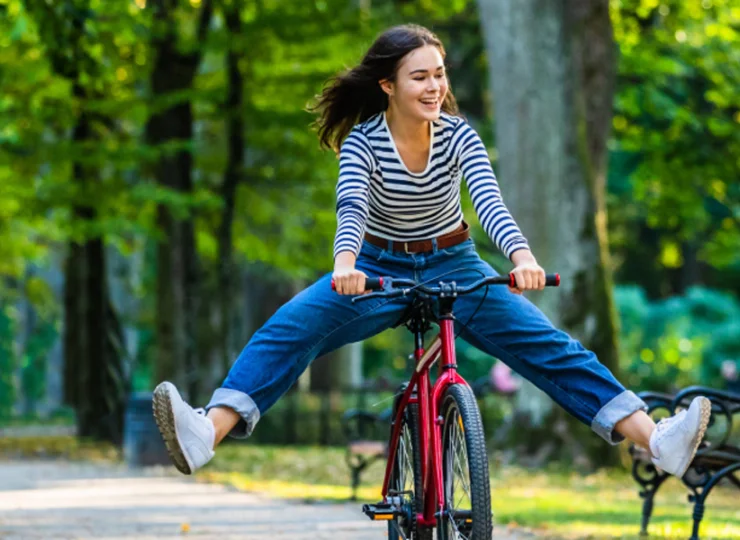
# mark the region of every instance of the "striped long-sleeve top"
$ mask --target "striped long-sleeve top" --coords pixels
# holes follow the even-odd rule
[[[433,238],[455,230],[463,219],[460,197],[461,178],[465,178],[477,215],[484,229],[502,252],[508,257],[516,250],[529,247],[527,242],[503,202],[498,184],[484,145],[475,130],[461,118],[444,114],[430,125],[431,149],[426,169],[419,173],[412,173],[404,164],[390,134],[384,113],[380,113],[354,127],[341,146],[337,200],[337,229],[334,245],[334,256],[346,250],[358,255],[365,231],[380,237],[398,241],[407,241]]]

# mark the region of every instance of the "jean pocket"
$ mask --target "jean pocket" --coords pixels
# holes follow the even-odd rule
[[[360,251],[359,256],[365,257],[374,261],[379,262],[383,261],[386,253],[386,251],[379,247],[364,240],[363,240]]]

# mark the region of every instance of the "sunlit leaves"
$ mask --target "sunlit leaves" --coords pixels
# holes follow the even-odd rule
[[[3,247],[1,275],[20,275],[27,263],[41,262],[49,246],[71,239],[79,240],[112,232],[119,234],[132,229],[124,224],[135,223],[140,209],[127,215],[120,196],[130,184],[126,179],[132,168],[146,162],[144,147],[130,145],[144,117],[141,107],[133,104],[139,91],[135,86],[142,66],[132,60],[142,54],[137,34],[141,23],[130,19],[126,3],[103,4],[100,0],[49,2],[9,0],[5,17],[0,20],[0,37],[8,47],[0,47],[0,75],[4,94],[0,102],[0,184],[6,205],[0,213],[0,243]],[[73,143],[71,134],[83,110],[93,118],[93,140],[83,143]],[[79,223],[73,218],[73,206],[82,204],[94,205],[103,217],[98,221]],[[72,162],[98,170],[89,186],[72,183]]]
[[[666,229],[675,241],[696,240],[708,247],[700,254],[712,264],[725,265],[740,260],[740,228],[737,219],[730,224],[722,221],[726,214],[732,215],[740,211],[740,194],[731,188],[740,175],[740,127],[735,117],[740,109],[740,33],[740,3],[735,0],[712,0],[689,2],[675,0],[613,0],[611,8],[616,37],[621,52],[619,68],[620,77],[613,124],[615,136],[620,148],[639,156],[639,164],[632,178],[633,195],[644,209],[650,226]],[[719,256],[722,249],[730,249],[735,255]]]

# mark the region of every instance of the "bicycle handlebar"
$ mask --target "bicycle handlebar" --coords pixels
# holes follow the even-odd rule
[[[461,295],[468,294],[486,285],[507,285],[512,287],[516,286],[515,274],[511,273],[507,275],[483,278],[466,287],[449,287],[455,282],[440,282],[447,286],[431,287],[420,284],[413,280],[399,279],[388,277],[366,278],[366,291],[373,291],[371,294],[356,298],[363,299],[370,297],[383,297],[388,298],[404,296],[412,291],[417,291],[432,296],[437,296],[449,294]],[[545,286],[560,286],[560,274],[555,274],[546,274]],[[334,291],[336,287],[332,278],[331,286]]]

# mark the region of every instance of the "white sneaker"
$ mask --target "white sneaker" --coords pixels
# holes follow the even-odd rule
[[[204,409],[194,409],[183,401],[175,386],[169,382],[163,382],[156,387],[153,394],[153,408],[154,416],[170,456],[176,468],[184,474],[191,474],[211,460],[214,455],[215,429],[212,421],[206,417]]]
[[[692,400],[689,408],[680,412],[674,416],[661,420],[651,436],[649,443],[653,463],[662,470],[681,478],[685,473],[705,433],[711,412],[711,403],[709,399],[700,396]]]

